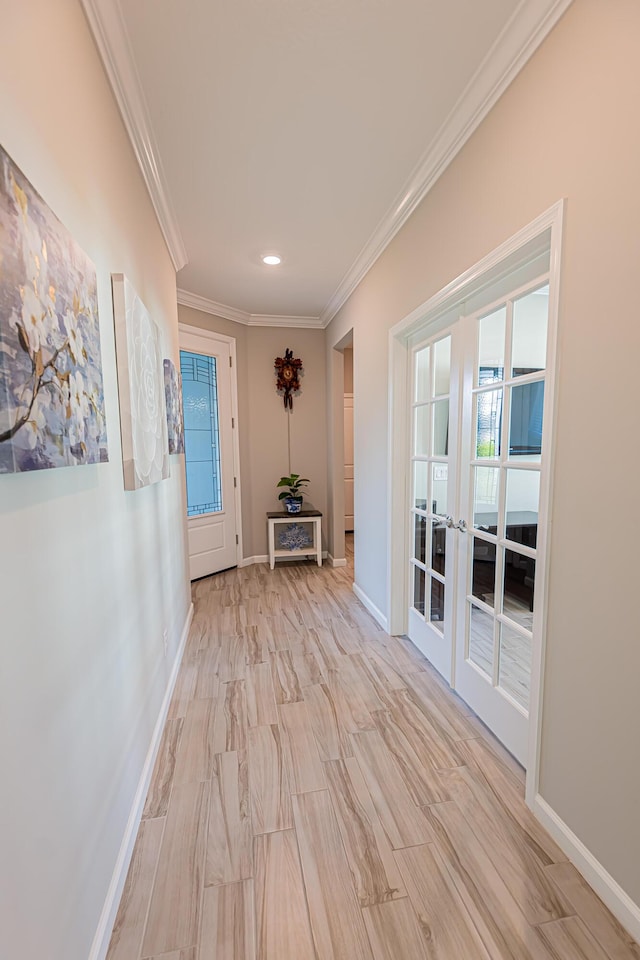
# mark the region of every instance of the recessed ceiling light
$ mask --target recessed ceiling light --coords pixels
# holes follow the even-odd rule
[[[274,255],[268,255],[262,257],[263,262],[267,265],[277,265],[281,263],[281,257]]]

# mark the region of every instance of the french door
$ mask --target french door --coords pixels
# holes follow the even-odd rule
[[[413,353],[412,454],[411,539],[412,545],[409,576],[412,599],[409,612],[409,636],[448,681],[452,683],[452,639],[454,604],[454,531],[451,513],[455,511],[459,408],[460,351],[457,345],[457,331],[447,331],[418,346]]]
[[[185,458],[187,501],[187,524],[190,579],[194,580],[236,565],[238,551],[235,471],[234,466],[234,432],[232,347],[235,340],[195,329],[180,327],[180,351],[185,431]]]
[[[414,533],[410,572],[413,589],[408,634],[455,689],[521,762],[526,763],[532,663],[540,638],[542,595],[537,583],[539,518],[546,515],[546,504],[541,502],[541,470],[550,439],[550,418],[545,413],[549,295],[548,277],[542,276],[473,314],[462,317],[448,333],[416,346],[412,355],[414,397],[411,516]],[[447,395],[437,393],[444,385],[439,359],[446,351],[449,357]]]

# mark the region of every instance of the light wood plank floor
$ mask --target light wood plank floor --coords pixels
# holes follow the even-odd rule
[[[524,806],[523,772],[407,640],[386,636],[353,595],[351,568],[333,569],[305,562],[229,571],[194,584],[195,614],[109,950],[108,960],[569,960],[640,960],[639,950]]]

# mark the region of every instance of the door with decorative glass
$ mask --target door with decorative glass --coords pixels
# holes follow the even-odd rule
[[[455,481],[456,477],[459,377],[454,332],[442,332],[430,340],[417,345],[412,352],[413,377],[410,535],[411,551],[409,577],[410,602],[409,617],[409,636],[448,681],[452,680],[453,629],[454,529],[451,513],[454,509],[456,496]]]
[[[188,546],[189,554],[190,578],[194,580],[237,565],[236,502],[235,496],[232,391],[232,347],[235,341],[217,335],[180,328],[180,362],[184,408]]]

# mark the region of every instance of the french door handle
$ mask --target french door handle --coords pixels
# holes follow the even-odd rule
[[[455,527],[453,518],[449,515],[437,515],[438,520],[439,520],[445,524],[447,528],[451,529]]]
[[[467,525],[465,520],[462,519],[456,523],[452,523],[451,526],[456,529],[463,533],[467,532]]]

